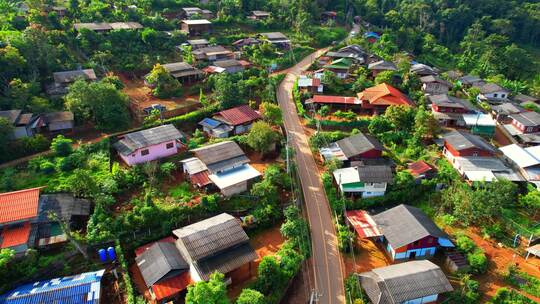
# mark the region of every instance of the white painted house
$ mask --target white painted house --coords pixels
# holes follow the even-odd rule
[[[371,197],[382,196],[385,194],[388,184],[392,182],[392,171],[390,166],[380,165],[373,165],[369,166],[365,165],[361,166],[338,169],[333,172],[334,178],[340,190],[343,195],[359,195],[364,198]]]

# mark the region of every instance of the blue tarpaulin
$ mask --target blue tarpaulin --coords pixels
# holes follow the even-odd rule
[[[439,237],[438,242],[441,247],[455,247],[455,245],[449,240],[445,238],[440,238]]]

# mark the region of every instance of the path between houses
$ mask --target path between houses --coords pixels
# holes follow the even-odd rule
[[[289,70],[285,78],[279,86],[277,92],[278,101],[284,115],[284,124],[288,134],[291,145],[294,147],[296,160],[305,200],[306,211],[310,226],[312,249],[313,280],[310,287],[319,295],[318,303],[324,304],[345,303],[344,288],[343,282],[344,278],[342,260],[339,252],[335,228],[328,202],[317,167],[308,143],[308,138],[305,133],[297,113],[295,104],[292,98],[292,89],[296,78],[312,64],[317,57],[324,53],[328,49],[321,49],[311,54]]]

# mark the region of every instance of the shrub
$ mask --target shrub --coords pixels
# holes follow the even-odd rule
[[[456,240],[456,244],[458,248],[459,249],[463,252],[465,253],[469,253],[473,251],[476,247],[476,245],[472,239],[465,235],[459,235]]]
[[[471,270],[473,273],[482,274],[486,272],[488,267],[488,260],[485,254],[481,249],[477,248],[472,253],[468,253],[467,256],[467,260],[470,266],[471,266]]]
[[[64,137],[63,135],[58,135],[57,137],[52,140],[51,146],[51,150],[58,156],[67,156],[72,153],[72,140]]]

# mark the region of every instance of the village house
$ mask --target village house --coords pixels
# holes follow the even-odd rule
[[[512,97],[512,100],[517,103],[523,106],[529,103],[533,103],[537,105],[539,105],[540,103],[540,98],[539,98],[532,96],[521,94],[517,94],[516,96]]]
[[[232,43],[233,47],[238,50],[240,50],[247,46],[251,46],[260,44],[260,42],[258,39],[251,37],[246,38],[240,39]]]
[[[98,270],[98,271],[82,273],[76,275],[37,281],[21,285],[0,296],[3,302],[12,304],[19,303],[89,303],[95,303],[96,304],[103,303],[101,291],[101,280],[106,270]]]
[[[512,121],[511,115],[522,113],[527,111],[524,108],[516,104],[510,102],[506,102],[499,105],[495,105],[491,107],[491,113],[494,118],[499,122],[502,124],[510,124]]]
[[[342,48],[335,52],[334,51],[330,51],[325,54],[325,57],[328,57],[333,60],[337,59],[346,58],[351,60],[356,64],[364,64],[366,55],[367,55],[365,51],[360,46],[356,45],[349,45]]]
[[[243,134],[249,131],[253,123],[261,118],[260,114],[247,105],[243,105],[218,112],[213,116],[213,120],[218,121],[230,127],[232,134],[237,135]],[[203,130],[209,134],[209,135],[213,135],[212,126],[208,125],[209,126],[203,126]],[[225,137],[229,137],[228,133]]]
[[[333,110],[342,109],[360,109],[361,103],[359,99],[355,97],[338,96],[326,95],[313,95],[313,97],[305,101],[305,105],[309,105],[315,109],[321,106],[325,105],[329,106]]]
[[[68,228],[80,228],[84,227],[90,213],[90,202],[83,199],[76,199],[72,195],[63,193],[42,195],[40,193],[41,188],[33,188],[11,192],[0,193],[0,249],[9,248],[15,251],[17,255],[23,254],[29,248],[37,248],[47,247],[61,243],[66,242],[67,238],[60,226],[55,220],[51,220],[48,215],[51,212],[55,214],[68,225]]]
[[[208,169],[204,163],[199,159],[195,157],[190,157],[192,158],[185,159],[181,161],[182,166],[184,174],[191,183],[191,184],[199,189],[207,189],[212,183],[208,177],[209,173]]]
[[[230,136],[231,131],[233,131],[234,127],[220,121],[210,118],[204,118],[203,120],[198,123],[203,129],[203,130],[209,137],[218,138],[226,138]]]
[[[194,39],[190,40],[187,40],[187,43],[190,47],[191,45],[192,50],[195,50],[203,48],[210,46],[210,44],[208,40],[206,39]]]
[[[137,22],[114,22],[109,24],[112,30],[137,30],[145,28],[139,23]]]
[[[169,124],[126,134],[118,136],[118,141],[112,145],[117,151],[119,156],[127,165],[131,166],[156,160],[177,154],[180,149],[184,148],[184,142],[186,137],[172,125]]]
[[[222,46],[210,46],[191,51],[196,60],[201,61],[207,61],[211,62],[219,60],[225,60],[234,58],[234,53],[227,49]]]
[[[410,71],[412,73],[413,73],[422,78],[428,76],[437,76],[438,72],[433,68],[427,65],[420,63],[416,63],[411,66]]]
[[[187,8],[182,8],[181,13],[181,18],[190,19],[196,19],[194,18],[203,19],[212,19],[213,15],[212,11],[195,7],[185,7]]]
[[[291,47],[291,41],[283,33],[279,32],[271,32],[267,33],[261,33],[260,36],[273,45],[279,48],[288,49]]]
[[[394,63],[382,60],[376,62],[368,64],[368,68],[371,72],[373,77],[375,77],[380,73],[384,71],[397,71],[397,67]]]
[[[464,131],[458,131],[456,130],[443,135],[444,144],[443,153],[448,160],[457,171],[468,180],[473,181],[492,181],[498,178],[505,178],[511,181],[522,181],[522,178],[495,156],[495,148],[486,142],[480,137]]]
[[[347,196],[357,196],[365,198],[380,196],[384,196],[388,184],[392,183],[393,177],[392,168],[387,165],[360,165],[356,166],[338,169],[333,172],[334,179],[342,195]]]
[[[37,125],[37,117],[31,113],[27,113],[23,114],[21,110],[8,110],[6,111],[0,111],[0,117],[7,119],[9,123],[13,126],[13,132],[10,137],[13,139],[17,139],[25,137],[32,137],[36,131]]]
[[[466,75],[459,78],[458,77],[458,81],[463,87],[467,88],[474,87],[479,87],[485,84],[485,81],[479,77],[478,76],[470,75]]]
[[[270,17],[270,13],[265,11],[255,10],[251,12],[251,13],[248,17],[249,19],[256,20],[265,20],[269,18]]]
[[[381,158],[385,147],[374,137],[368,134],[361,133],[342,139],[330,144],[329,146],[321,148],[320,151],[321,156],[326,160],[338,159],[338,160],[346,162],[348,164],[353,161],[361,161],[367,159],[376,159]]]
[[[218,215],[181,228],[173,231],[173,234],[177,237],[176,246],[189,266],[189,271],[191,279],[195,282],[202,281],[208,281],[214,272],[225,273],[227,284],[233,284],[244,280],[250,277],[255,268],[252,264],[259,257],[250,244],[248,236],[243,229],[238,219],[226,213],[223,213]]]
[[[193,83],[199,80],[203,77],[204,73],[200,70],[185,62],[177,62],[173,63],[163,64],[162,66],[170,73],[172,77],[185,84]]]
[[[57,132],[72,131],[74,127],[74,113],[67,111],[61,111],[55,112],[46,113],[40,116],[40,127],[46,128],[48,132]]]
[[[418,208],[402,204],[372,216],[362,210],[352,210],[346,212],[347,221],[361,238],[374,238],[376,242],[381,243],[391,260],[395,262],[416,259],[423,259],[430,258],[434,256],[438,248],[450,248],[455,246],[450,241],[448,235],[443,232],[433,221]]]
[[[139,274],[145,286],[138,286],[142,290],[148,290],[149,297],[144,293],[150,303],[165,303],[175,300],[190,284],[194,283],[190,275],[190,266],[182,256],[175,244],[176,241],[174,237],[169,237],[141,246],[135,250],[135,260],[138,271],[134,271],[134,281],[138,283]]]
[[[408,97],[397,89],[390,85],[385,83],[383,83],[378,85],[368,88],[358,94],[358,98],[361,102],[362,109],[373,114],[379,114],[384,113],[389,106],[395,105],[399,105],[411,107],[415,106],[414,102]]]
[[[322,67],[326,70],[330,71],[336,74],[337,77],[341,79],[345,79],[349,77],[349,75],[351,68],[353,64],[352,60],[351,60],[347,58],[342,58],[335,60],[328,64]]]
[[[322,12],[320,16],[321,16],[321,23],[326,23],[330,21],[335,21],[337,17],[337,12],[335,11],[325,11],[323,12]]]
[[[245,68],[249,66],[249,62],[242,60],[230,59],[226,59],[228,60],[220,60],[213,62],[213,66],[223,69],[223,72],[230,73],[234,73],[241,72],[245,70]]]
[[[99,33],[112,31],[112,28],[109,23],[75,23],[73,26],[75,31],[79,32],[84,29],[84,30],[88,30],[93,31]]]
[[[463,119],[465,127],[469,129],[472,134],[484,135],[490,137],[492,137],[495,133],[496,126],[496,122],[490,114],[486,114],[479,112],[472,114],[462,114]]]
[[[448,126],[464,126],[463,114],[474,113],[475,109],[473,105],[469,101],[452,96],[443,94],[441,95],[433,95],[427,96],[427,99],[431,104],[432,113],[441,125]]]
[[[431,75],[427,75],[429,76],[424,76],[420,78],[420,82],[422,83],[422,91],[426,94],[430,95],[434,95],[447,94],[449,90],[452,86],[452,84],[445,80],[439,77]]]
[[[54,83],[46,88],[49,95],[61,95],[66,94],[69,86],[77,80],[81,79],[87,81],[96,81],[97,79],[96,75],[93,69],[79,69],[81,70],[66,71],[53,73]]]
[[[526,147],[525,148],[515,144],[505,146],[498,148],[504,155],[503,157],[513,165],[521,174],[525,180],[533,182],[540,183],[540,146]]]
[[[532,133],[536,133],[540,132],[540,114],[536,112],[532,111],[527,111],[521,113],[510,115],[511,120],[512,118],[511,126],[519,133],[527,134]]]
[[[372,303],[389,304],[402,304],[437,303],[440,294],[453,291],[453,288],[442,270],[432,262],[425,260],[420,261],[411,261],[404,263],[377,268],[370,271],[359,274],[359,279],[361,286]]]
[[[298,80],[298,88],[314,94],[319,93],[323,93],[324,87],[320,79],[316,78],[311,78],[305,75],[301,75]]]
[[[501,103],[508,100],[508,98],[510,93],[511,92],[495,83],[487,83],[479,86],[480,92],[477,99],[481,101],[486,101],[490,103],[500,104]]]
[[[371,31],[369,31],[365,33],[364,34],[363,36],[367,41],[368,42],[372,44],[376,42],[380,39],[381,35],[379,33]]]
[[[181,30],[186,33],[190,36],[196,36],[210,33],[212,29],[211,27],[212,23],[209,21],[205,19],[197,19],[195,20],[182,20],[181,23]]]
[[[436,170],[430,165],[424,161],[420,160],[415,162],[407,164],[407,167],[412,176],[416,178],[417,179],[428,179],[433,178],[436,174]]]
[[[228,197],[243,192],[248,191],[251,186],[262,174],[249,165],[250,160],[236,143],[232,141],[225,141],[218,143],[209,145],[199,148],[191,150],[195,155],[207,169],[207,179],[213,184],[210,186],[216,186],[224,196]],[[199,173],[204,171],[199,171],[198,178],[195,182],[192,175],[191,180],[194,185],[199,184],[211,185],[205,179],[205,173]],[[192,164],[184,164],[184,172],[190,172],[189,166]]]

